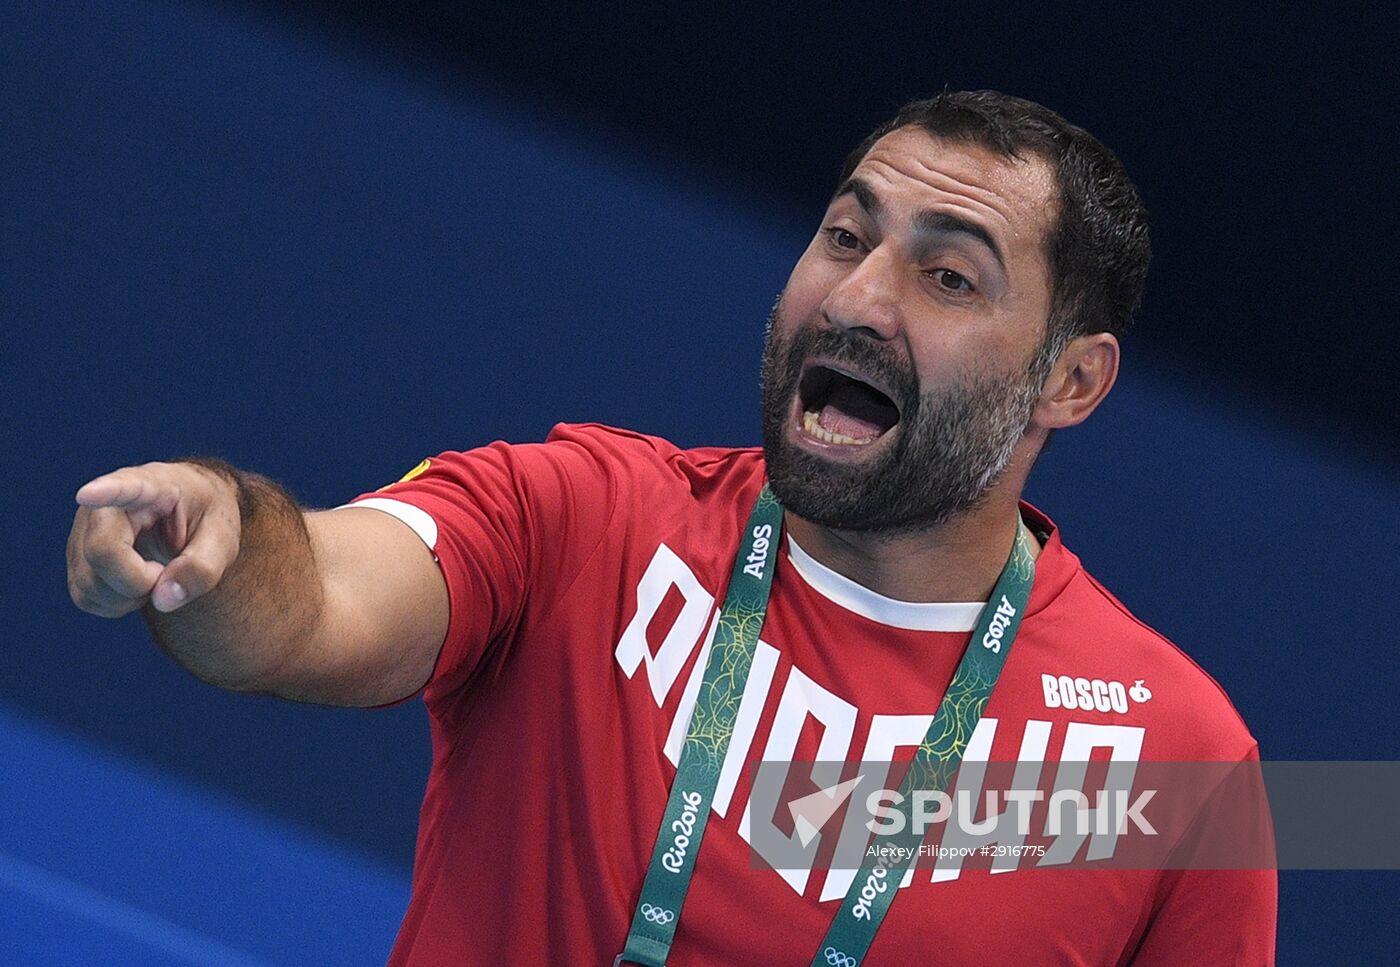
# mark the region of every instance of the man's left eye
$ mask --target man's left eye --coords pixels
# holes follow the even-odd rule
[[[968,279],[956,272],[946,269],[937,269],[930,274],[943,288],[955,291],[972,291],[973,287]]]

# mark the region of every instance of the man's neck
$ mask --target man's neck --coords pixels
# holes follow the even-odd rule
[[[987,600],[1009,556],[1020,520],[1016,497],[989,500],[976,509],[929,530],[890,536],[827,528],[787,512],[784,520],[794,540],[816,561],[885,597],[912,602],[966,602]],[[1031,539],[1032,556],[1039,554],[1039,542]]]

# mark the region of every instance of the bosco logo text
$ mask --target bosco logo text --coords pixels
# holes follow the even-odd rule
[[[1142,680],[1136,680],[1133,689],[1126,688],[1122,682],[1061,675],[1042,674],[1043,693],[1046,708],[1074,710],[1125,713],[1129,711],[1130,704],[1129,699],[1141,703],[1151,699],[1152,693],[1144,685]]]

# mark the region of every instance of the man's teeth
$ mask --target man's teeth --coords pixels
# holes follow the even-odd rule
[[[803,418],[803,427],[805,432],[818,439],[830,443],[844,445],[865,445],[877,438],[861,439],[853,438],[843,434],[835,433],[824,428],[819,425],[819,414],[812,411],[804,411]]]

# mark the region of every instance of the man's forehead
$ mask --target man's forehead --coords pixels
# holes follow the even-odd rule
[[[1056,212],[1057,189],[1055,176],[1049,161],[1033,153],[1021,158],[1009,158],[979,144],[936,137],[917,127],[904,127],[879,138],[851,175],[874,185],[878,191],[881,184],[964,207],[1015,235],[1026,233],[1039,240]]]

